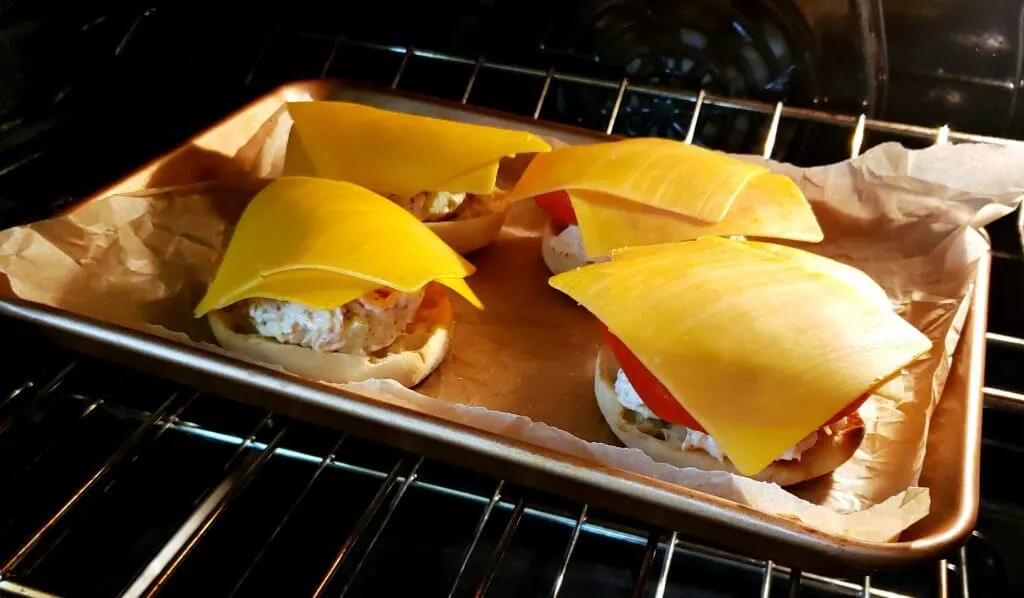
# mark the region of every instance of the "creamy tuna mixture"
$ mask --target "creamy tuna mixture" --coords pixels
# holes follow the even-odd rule
[[[324,352],[340,352],[356,354],[370,354],[393,344],[414,318],[423,298],[424,292],[403,293],[387,289],[379,289],[344,305],[328,310],[314,309],[297,303],[267,299],[251,299],[245,307],[247,318],[257,334],[288,344],[292,344]]]
[[[703,450],[720,462],[724,462],[725,455],[712,437],[704,433],[658,419],[655,415],[644,403],[622,370],[617,373],[614,389],[619,404],[634,415],[638,428],[645,433],[652,433],[656,432],[668,441],[679,444],[682,450]],[[814,446],[818,437],[818,431],[814,431],[780,456],[777,460],[792,461],[799,461],[802,453]]]
[[[466,193],[454,193],[443,191],[435,192],[422,192],[409,197],[394,195],[390,196],[391,200],[424,222],[434,222],[443,220],[454,214],[456,210],[465,203],[468,197]]]
[[[575,257],[576,259],[585,263],[594,263],[608,261],[608,257],[601,257],[593,258],[588,256],[584,248],[580,228],[576,225],[568,225],[558,234],[552,237],[550,241],[550,247],[557,253],[561,255]]]
[[[473,218],[490,214],[500,209],[500,199],[504,193],[500,191],[484,195],[470,194],[462,192],[458,193],[443,191],[420,192],[412,196],[390,195],[389,199],[424,222],[438,222],[448,220]]]

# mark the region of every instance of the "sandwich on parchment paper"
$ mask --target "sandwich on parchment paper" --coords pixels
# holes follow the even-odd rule
[[[319,101],[287,103],[287,109],[294,123],[288,141],[284,165],[284,175],[319,177],[355,183],[390,199],[414,215],[459,253],[465,254],[485,246],[496,237],[504,222],[506,207],[505,192],[496,185],[500,162],[515,155],[547,152],[551,148],[543,139],[531,133],[390,111],[354,103]]]
[[[478,308],[483,306],[464,280],[475,269],[409,212],[388,200],[355,184],[304,177],[283,177],[270,183],[251,200],[236,226],[215,277],[194,312],[196,317],[206,316],[219,343],[227,349],[314,380],[340,383],[361,381],[373,378],[392,379],[408,387],[420,382],[441,363],[448,351],[453,323],[452,307],[443,286],[454,291]]]
[[[822,241],[822,232],[807,200],[793,181],[762,166],[740,160],[723,153],[660,138],[639,138],[595,144],[559,147],[534,157],[509,194],[509,201],[531,198],[552,218],[542,237],[542,258],[554,274],[587,264],[606,260],[614,249],[689,240],[704,236],[770,238],[809,242]]]
[[[901,375],[903,368],[931,350],[930,339],[895,313],[884,291],[866,274],[850,266],[799,249],[767,243],[706,237],[695,240],[613,251],[609,261],[585,266],[551,277],[550,285],[568,295],[596,316],[602,327],[605,341],[595,365],[595,395],[603,416],[624,445],[642,450],[654,459],[684,467],[728,471],[786,486],[830,473],[852,456],[863,436],[863,424],[856,412],[862,403]]]

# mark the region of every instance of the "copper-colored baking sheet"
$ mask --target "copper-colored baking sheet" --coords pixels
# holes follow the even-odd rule
[[[71,347],[179,379],[270,409],[387,441],[427,456],[449,460],[685,532],[717,544],[794,566],[820,571],[889,568],[939,556],[966,538],[973,526],[978,506],[978,463],[989,265],[987,255],[979,266],[970,311],[943,397],[932,419],[930,438],[943,438],[941,448],[929,445],[919,485],[931,490],[931,513],[892,543],[868,543],[831,535],[721,499],[617,469],[604,467],[422,413],[344,393],[252,365],[153,336],[18,299],[0,298],[0,313],[39,324]],[[605,137],[595,133],[407,95],[325,81],[288,84],[253,103],[178,148],[84,201],[98,199],[118,193],[232,177],[240,169],[233,157],[288,98],[306,94],[318,99],[338,99],[459,120],[472,114],[474,122],[518,127],[571,143],[587,143]]]

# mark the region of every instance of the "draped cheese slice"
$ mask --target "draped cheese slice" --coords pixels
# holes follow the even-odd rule
[[[764,251],[800,266],[810,271],[830,277],[837,282],[846,284],[883,310],[892,310],[892,304],[884,290],[870,276],[858,269],[838,261],[804,250],[784,245],[749,240],[742,243],[747,246],[757,250]],[[641,246],[618,249],[611,252],[612,260],[644,259],[649,255],[657,255],[672,247],[669,243],[658,245]]]
[[[480,308],[481,303],[463,279],[474,272],[474,267],[446,245],[418,219],[390,201],[355,184],[303,177],[283,177],[266,186],[248,205],[236,227],[215,278],[194,313],[197,317],[247,298],[260,297],[295,302],[322,309],[339,306],[377,288],[386,287],[405,292],[414,292],[433,280],[449,287]]]
[[[425,191],[442,191],[487,194],[494,191],[500,159],[518,154],[550,151],[550,145],[532,133],[471,124],[384,110],[360,104],[324,101],[288,103],[287,107],[294,124],[285,160],[285,173],[292,175],[305,175],[352,182],[382,194],[412,195]]]
[[[862,279],[833,273],[844,269],[795,256],[789,248],[767,250],[761,245],[710,237],[620,253],[608,262],[591,265],[554,276],[549,283],[587,308],[616,335],[709,433],[741,473],[752,476],[860,396],[880,387],[932,347],[927,337],[867,293]]]
[[[316,176],[317,171],[313,163],[306,150],[305,145],[298,130],[294,127],[290,132],[286,148],[286,155],[282,175],[285,176]]]
[[[578,190],[569,192],[579,225],[584,248],[589,255],[607,255],[617,248],[689,240],[705,236],[728,236],[739,235],[810,242],[819,242],[824,237],[809,206],[792,180],[782,175],[769,174],[755,178],[735,200],[723,219],[717,222],[707,223],[686,216],[592,191]]]
[[[752,241],[746,241],[746,245],[759,250],[768,252],[776,256],[790,261],[808,270],[831,277],[838,282],[846,284],[853,288],[865,298],[873,303],[881,310],[892,310],[893,306],[885,292],[872,278],[862,271],[846,264],[803,250],[778,244]]]
[[[607,255],[614,248],[688,240],[709,235],[742,235],[816,242],[824,237],[809,204],[793,181],[762,166],[746,162],[721,153],[665,139],[640,138],[599,144],[558,148],[549,153],[536,155],[508,197],[510,201],[558,190],[567,191],[571,195],[587,253],[591,255]]]

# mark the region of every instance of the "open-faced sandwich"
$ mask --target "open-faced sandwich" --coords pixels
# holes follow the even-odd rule
[[[458,252],[464,254],[485,246],[498,234],[504,221],[506,207],[505,192],[496,185],[501,159],[523,154],[548,152],[551,146],[532,133],[457,122],[379,109],[359,104],[323,101],[290,103],[286,106],[294,123],[289,137],[284,167],[284,175],[318,177],[351,182],[383,195],[413,214]]]
[[[639,138],[597,144],[560,147],[534,157],[509,195],[509,201],[531,198],[552,218],[542,238],[542,255],[550,270],[555,274],[589,263],[605,261],[614,249],[696,239],[703,236],[774,238],[810,242],[822,241],[822,232],[808,202],[792,180],[763,167],[721,153],[665,139]]]
[[[464,280],[475,268],[444,243],[420,221],[391,201],[354,184],[304,177],[283,177],[269,184],[250,201],[235,228],[216,275],[195,311],[195,317],[206,316],[220,345],[261,362],[279,365],[288,371],[315,380],[340,383],[372,379],[393,379],[406,386],[416,385],[440,364],[448,350],[453,320],[451,305],[443,287],[451,289],[479,308],[480,302]]]
[[[850,266],[798,249],[766,243],[707,237],[696,240],[612,252],[610,261],[586,266],[551,277],[550,285],[579,302],[601,322],[605,341],[595,366],[595,392],[600,411],[625,446],[641,449],[654,459],[679,466],[732,472],[788,486],[830,473],[851,457],[863,438],[863,424],[858,415],[859,406],[874,393],[885,394],[887,384],[899,384],[903,368],[930,350],[930,340],[894,312],[884,291],[866,274]]]

